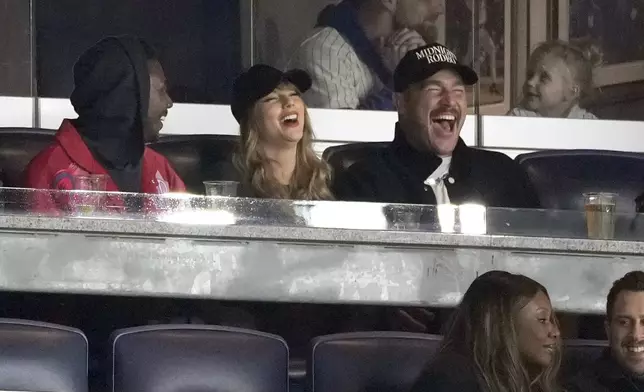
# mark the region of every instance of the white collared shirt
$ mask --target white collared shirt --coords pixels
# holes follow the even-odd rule
[[[452,156],[449,157],[441,157],[442,161],[441,163],[435,170],[424,182],[425,185],[430,187],[434,193],[436,198],[436,205],[445,204],[450,204],[450,199],[444,182],[447,178],[449,172]]]

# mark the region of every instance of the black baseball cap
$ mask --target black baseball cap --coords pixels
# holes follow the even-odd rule
[[[465,65],[459,63],[455,54],[446,47],[435,42],[434,44],[428,45],[411,50],[401,59],[394,72],[394,88],[396,92],[403,92],[411,85],[421,81],[444,69],[450,69],[460,75],[465,85],[472,85],[478,82],[478,76],[473,69]]]
[[[253,66],[238,76],[233,83],[233,90],[231,108],[233,115],[239,123],[246,115],[248,110],[261,98],[269,94],[282,83],[286,82],[295,85],[302,94],[311,88],[312,82],[310,75],[305,71],[298,69],[289,70],[284,72],[270,66],[262,64],[258,64]]]

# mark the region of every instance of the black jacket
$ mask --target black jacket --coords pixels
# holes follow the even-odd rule
[[[398,124],[395,137],[387,149],[352,165],[349,169],[341,173],[336,173],[333,189],[335,196],[338,200],[365,201],[391,203],[436,204],[436,198],[431,188],[423,183],[442,162],[440,158],[432,153],[417,151],[408,144]],[[448,178],[445,184],[452,204],[476,203],[491,207],[524,208],[539,208],[539,202],[532,185],[523,169],[514,161],[504,154],[467,147],[460,138],[453,154]]]
[[[566,386],[567,392],[640,392],[644,391],[644,380],[633,377],[612,358],[608,349],[607,349],[601,358],[597,360],[594,364],[578,373],[570,379]]]
[[[454,353],[439,353],[426,370],[422,374],[416,382],[410,392],[482,392],[477,380],[473,367],[468,360]]]

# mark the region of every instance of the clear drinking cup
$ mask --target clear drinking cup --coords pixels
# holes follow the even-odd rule
[[[205,181],[203,182],[207,196],[212,196],[233,197],[237,196],[239,182],[233,181]]]
[[[617,194],[613,193],[598,192],[584,194],[584,203],[587,227],[587,233],[589,238],[594,239],[613,239],[615,230],[616,204]]]
[[[395,206],[390,206],[389,213],[391,221],[391,228],[395,230],[418,230],[420,227],[420,222],[423,211],[421,207],[417,206],[393,205]]]
[[[84,215],[91,214],[100,209],[104,206],[105,198],[104,192],[106,191],[107,183],[107,176],[99,174],[90,174],[86,175],[79,175],[74,177],[74,188],[76,192],[72,195],[72,205],[74,212]]]

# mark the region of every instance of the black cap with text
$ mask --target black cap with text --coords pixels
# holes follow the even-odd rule
[[[402,58],[395,70],[394,75],[394,88],[396,92],[403,92],[411,85],[419,82],[427,78],[444,69],[449,69],[457,73],[462,79],[465,85],[472,85],[478,82],[478,76],[473,69],[465,65],[458,63],[456,55],[443,45],[435,43],[411,50]]]

